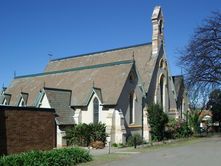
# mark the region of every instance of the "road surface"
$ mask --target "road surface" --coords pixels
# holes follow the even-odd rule
[[[210,138],[202,139],[201,141],[193,143],[180,145],[176,146],[169,146],[157,149],[152,151],[141,153],[135,153],[129,157],[121,160],[115,161],[110,162],[102,165],[107,166],[221,166],[221,136],[215,136]]]

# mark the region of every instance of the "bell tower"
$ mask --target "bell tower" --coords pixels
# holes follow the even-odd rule
[[[160,48],[163,43],[164,38],[164,34],[163,29],[164,25],[163,14],[160,6],[156,6],[153,11],[152,18],[151,16],[153,29],[152,34],[152,56],[154,56],[158,55]]]

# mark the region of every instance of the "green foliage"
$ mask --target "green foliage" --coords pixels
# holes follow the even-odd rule
[[[118,147],[118,144],[116,143],[114,143],[113,142],[112,147]]]
[[[34,151],[17,154],[6,156],[1,157],[0,160],[0,166],[53,166],[71,166],[75,165],[79,163],[87,162],[92,160],[92,158],[87,151],[79,148],[65,148],[61,149],[57,149],[49,151]]]
[[[199,112],[197,111],[190,111],[192,112],[188,112],[187,116],[186,114],[187,118],[189,127],[190,127],[194,134],[196,134],[200,133],[200,127]]]
[[[127,146],[127,145],[122,143],[116,144],[118,143],[114,143],[110,146],[115,147],[122,148]]]
[[[164,113],[162,107],[161,108],[159,104],[154,104],[150,106],[147,111],[148,113],[148,121],[151,128],[151,132],[150,130],[151,136],[153,141],[160,141],[164,139],[165,133],[165,127],[168,121],[168,117],[166,113]]]
[[[106,128],[105,124],[99,123],[92,124],[94,123],[92,123],[88,124],[82,123],[84,124],[79,124],[68,130],[67,130],[66,134],[67,144],[70,145],[87,146],[89,146],[90,143],[94,141],[102,141],[104,144],[106,141],[106,135],[107,137],[106,131],[105,133]]]
[[[211,108],[212,114],[213,114],[212,119],[213,117],[213,122],[217,122],[215,121],[221,122],[221,91],[220,89],[216,89],[212,91],[209,96],[209,100],[207,104],[207,107]]]
[[[136,145],[141,145],[143,142],[143,140],[141,136],[139,136],[141,135],[137,133],[133,135],[129,137],[128,137],[127,141],[127,145],[130,146],[134,146],[136,140]]]
[[[171,139],[182,138],[188,137],[192,135],[192,131],[191,130],[186,122],[180,121],[174,119],[170,119],[167,125],[166,136],[167,139]]]
[[[106,141],[106,139],[107,135],[105,131],[106,131],[106,125],[101,123],[94,123],[96,124],[91,123],[88,125],[90,132],[89,130],[90,140],[93,141],[102,141],[104,144]]]
[[[118,146],[120,148],[126,147],[126,145],[122,143],[119,143]]]
[[[88,146],[90,142],[90,129],[87,124],[79,124],[77,125],[72,128],[68,130],[67,130],[66,134],[67,144],[69,145],[73,145]]]

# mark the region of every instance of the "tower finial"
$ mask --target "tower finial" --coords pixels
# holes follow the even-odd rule
[[[132,56],[133,62],[135,60],[134,57],[135,53],[134,55],[134,50]]]
[[[153,29],[152,36],[152,55],[155,56],[153,55],[158,55],[160,48],[163,43],[163,29],[164,23],[162,10],[160,6],[156,6],[153,11],[152,18],[151,16]]]

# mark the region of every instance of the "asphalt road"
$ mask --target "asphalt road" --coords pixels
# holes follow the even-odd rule
[[[221,166],[221,138],[220,136],[216,136],[210,138],[202,139],[202,141],[189,144],[182,145],[176,146],[170,146],[162,148],[160,148],[154,151],[151,151],[143,153],[134,154],[129,157],[122,160],[110,162],[102,165],[107,166]]]

